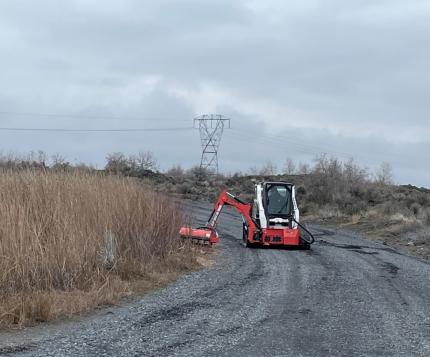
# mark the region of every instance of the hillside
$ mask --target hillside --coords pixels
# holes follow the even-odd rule
[[[159,192],[166,192],[174,196],[183,197],[195,200],[203,199],[212,202],[216,199],[220,191],[228,190],[237,195],[244,201],[252,201],[254,183],[261,181],[287,181],[295,184],[297,189],[297,198],[303,219],[309,222],[318,222],[335,227],[347,229],[364,234],[368,238],[384,242],[389,245],[426,259],[430,259],[430,190],[409,185],[397,185],[369,180],[364,175],[349,172],[343,168],[333,172],[320,171],[297,175],[234,175],[229,177],[219,176],[200,179],[192,175],[173,175],[158,174],[154,176],[142,177],[143,181],[152,186]]]

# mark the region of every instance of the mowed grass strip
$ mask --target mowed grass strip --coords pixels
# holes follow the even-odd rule
[[[164,284],[174,279],[178,274],[198,267],[198,253],[195,248],[182,242],[178,237],[178,230],[182,219],[180,211],[168,198],[129,178],[82,172],[58,172],[40,169],[0,171],[0,327],[26,325],[86,312],[100,305],[116,303],[120,299]]]

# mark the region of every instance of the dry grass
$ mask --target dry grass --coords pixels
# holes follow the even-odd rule
[[[197,266],[197,254],[189,247],[183,246],[177,236],[181,218],[176,207],[166,198],[149,190],[132,179],[86,173],[67,173],[39,170],[24,170],[16,171],[6,170],[0,172],[0,326],[24,325],[87,311],[101,304],[116,303],[120,298],[170,281],[180,272]]]
[[[353,214],[351,217],[351,224],[355,224],[359,223],[360,219],[361,219],[361,215],[359,214]]]

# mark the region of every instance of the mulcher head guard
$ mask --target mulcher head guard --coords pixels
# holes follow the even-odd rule
[[[219,242],[218,234],[215,229],[207,227],[192,228],[190,227],[182,227],[179,233],[181,237],[185,239],[189,239],[194,242],[198,243],[207,244],[213,245]]]

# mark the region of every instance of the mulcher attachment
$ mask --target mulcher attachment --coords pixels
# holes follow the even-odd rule
[[[216,244],[219,242],[218,234],[215,229],[207,227],[192,228],[190,227],[182,227],[179,233],[182,238],[186,239],[190,239],[192,242],[211,245]]]

